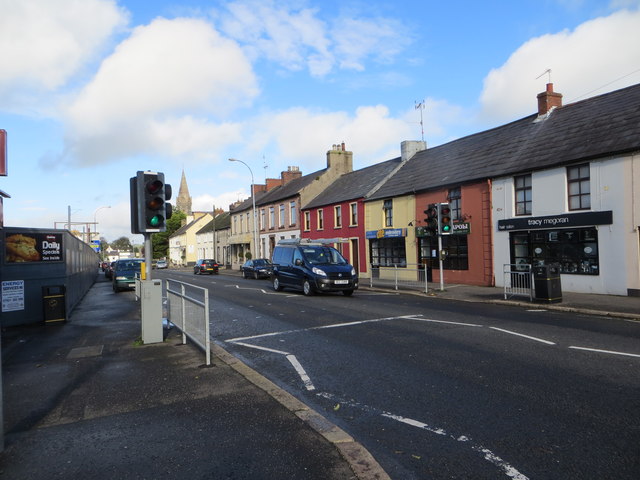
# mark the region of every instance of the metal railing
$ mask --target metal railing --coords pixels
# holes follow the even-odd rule
[[[405,264],[403,265],[395,264],[391,266],[370,265],[370,287],[388,288],[392,287],[397,291],[400,287],[409,288],[418,288],[428,294],[429,269],[426,265],[412,264]]]
[[[207,366],[211,364],[209,313],[209,298],[207,289],[172,279],[166,279],[166,289],[168,304],[167,313],[169,321],[182,331],[182,343],[185,344],[187,337],[205,352]]]
[[[533,291],[534,287],[532,267],[531,264],[504,264],[503,267],[504,289],[504,298],[505,300],[513,296],[528,296],[530,301],[533,301]]]

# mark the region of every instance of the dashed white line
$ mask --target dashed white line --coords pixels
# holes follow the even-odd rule
[[[555,343],[550,341],[531,336],[503,329],[496,327],[490,327],[488,328],[506,333],[513,335],[518,336],[539,342],[550,345],[555,345]]]
[[[602,353],[617,355],[635,357],[640,358],[640,354],[635,354],[623,352],[614,351],[597,349],[584,347],[574,346],[569,346],[570,349],[572,349]]]

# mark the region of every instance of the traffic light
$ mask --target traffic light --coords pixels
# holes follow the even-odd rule
[[[451,235],[452,229],[451,210],[448,203],[437,203],[438,215],[438,235]]]
[[[427,209],[423,211],[426,215],[426,218],[424,220],[426,224],[426,230],[432,235],[436,235],[438,226],[438,212],[437,205],[432,203],[428,205]]]
[[[131,221],[132,233],[153,233],[166,231],[166,221],[172,216],[172,207],[168,200],[170,200],[172,192],[171,186],[164,183],[164,174],[160,172],[138,171],[136,177],[130,178],[131,206]]]

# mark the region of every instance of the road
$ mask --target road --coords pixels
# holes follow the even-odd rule
[[[394,479],[640,479],[640,324],[627,321],[508,306],[480,304],[360,290],[350,298],[339,295],[305,297],[298,292],[274,292],[268,281],[247,280],[227,275],[203,277],[184,272],[170,271],[158,274],[210,288],[211,337],[230,352],[322,414],[360,441]]]

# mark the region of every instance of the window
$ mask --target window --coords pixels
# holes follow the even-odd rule
[[[270,208],[269,206],[269,228],[272,229],[275,227],[275,209],[272,205]]]
[[[237,226],[237,221],[238,217],[236,216],[234,216],[233,219],[233,234],[237,234],[238,233]]]
[[[293,226],[297,224],[296,201],[291,201],[290,204],[289,208],[290,212],[290,226]]]
[[[443,270],[468,270],[468,235],[446,235],[442,237],[442,248],[447,251],[447,255],[443,261]],[[426,263],[431,269],[439,269],[439,260],[437,256],[438,248],[438,242],[437,237],[421,237],[420,240],[421,263]]]
[[[304,227],[305,231],[309,231],[310,229],[310,211],[305,211],[304,214]]]
[[[261,209],[260,214],[260,229],[263,230],[266,228],[266,223],[265,225],[266,219],[266,214],[265,209]]]
[[[555,263],[560,265],[560,272],[566,274],[599,275],[599,262],[597,229],[593,227],[582,228],[551,230],[540,230],[528,232],[514,232],[510,234],[511,256],[511,262],[517,264],[523,263],[538,266]]]
[[[531,215],[532,211],[532,193],[531,174],[523,175],[514,177],[515,191],[515,215]]]
[[[239,233],[243,233],[244,231],[244,218],[242,214],[238,217],[240,217],[240,228]]]
[[[451,212],[451,217],[452,221],[459,220],[461,219],[461,188],[457,187],[449,190],[448,196],[449,200],[449,205]]]
[[[281,204],[279,207],[279,227],[284,227],[285,223],[285,208],[284,204]]]
[[[401,237],[397,238],[390,238],[372,239],[370,242],[370,256],[372,265],[381,266],[394,266],[406,267],[405,238]]]
[[[351,203],[350,206],[350,226],[356,226],[358,225],[357,204],[358,203]]]
[[[384,217],[384,223],[385,227],[392,227],[393,225],[393,204],[391,199],[389,200],[385,200],[383,205]]]
[[[246,218],[247,232],[249,232],[253,230],[253,226],[250,220],[250,214],[249,211],[246,215]]]
[[[319,230],[323,230],[323,211],[322,209],[318,209],[317,214],[317,229]]]
[[[342,225],[341,206],[339,205],[334,207],[334,224],[335,228],[339,228],[343,226]]]
[[[583,164],[577,166],[567,167],[568,195],[569,210],[590,209],[590,169],[589,164]]]

